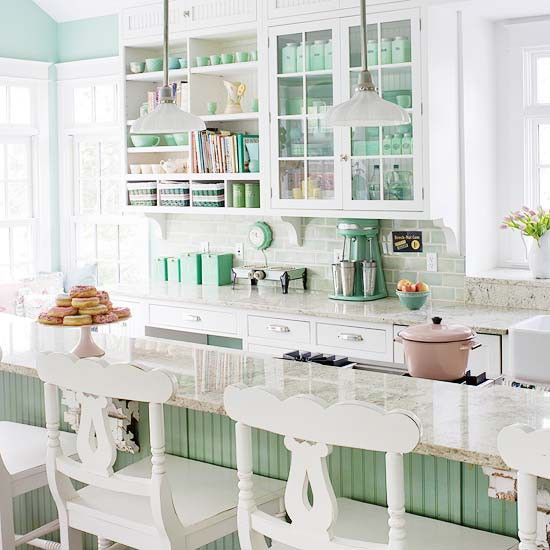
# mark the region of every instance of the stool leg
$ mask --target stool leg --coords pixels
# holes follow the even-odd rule
[[[13,505],[10,488],[1,491],[0,498],[0,550],[15,550],[15,535],[14,528]]]
[[[519,550],[537,550],[536,538],[537,524],[537,479],[535,476],[518,471],[518,526],[520,542],[519,546]]]
[[[99,537],[98,538],[98,550],[107,550],[112,544],[112,542],[106,539]]]

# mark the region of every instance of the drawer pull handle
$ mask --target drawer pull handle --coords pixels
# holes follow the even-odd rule
[[[355,334],[350,334],[342,333],[338,335],[339,340],[358,342],[363,341],[363,337],[361,335]]]
[[[288,333],[290,332],[290,328],[286,326],[280,325],[267,325],[267,330],[271,332],[284,333]]]
[[[201,317],[196,315],[185,315],[181,318],[185,321],[198,322],[202,321]]]

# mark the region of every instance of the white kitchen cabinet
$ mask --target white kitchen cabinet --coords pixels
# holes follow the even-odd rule
[[[131,317],[119,323],[109,326],[109,332],[112,334],[118,334],[133,338],[136,338],[145,336],[145,329],[146,319],[145,304],[140,301],[129,300],[125,298],[120,299],[116,296],[111,296],[111,300],[116,307],[126,307],[130,309],[131,313]]]
[[[266,0],[269,2],[268,7],[268,17],[271,19],[282,17],[292,17],[325,11],[338,9],[340,6],[341,0]]]
[[[162,1],[150,4],[124,9],[121,14],[121,33],[124,41],[130,41],[134,39],[143,39],[148,37],[157,38],[162,37],[163,29],[163,6]],[[184,31],[189,27],[190,17],[191,13],[189,9],[187,0],[175,0],[170,3],[170,33],[176,33]]]
[[[375,59],[370,71],[382,96],[391,101],[400,102],[411,113],[411,123],[400,127],[377,128],[331,129],[324,124],[325,112],[333,105],[345,101],[353,95],[361,63],[359,17],[353,17],[275,26],[270,29],[270,87],[272,159],[272,207],[280,209],[309,210],[354,213],[368,212],[370,216],[388,217],[397,214],[419,217],[424,209],[422,146],[422,95],[420,27],[420,9],[375,13],[369,17],[368,35]],[[405,56],[394,63],[386,57],[396,37],[407,46]]]
[[[246,23],[256,21],[257,15],[257,7],[256,0],[186,0],[186,6],[189,13],[188,22],[188,29],[192,30],[197,29]]]
[[[248,328],[247,333],[249,338],[262,339],[270,345],[279,345],[283,344],[291,346],[291,343],[309,344],[311,340],[310,325],[310,321],[275,317],[268,317],[249,315],[247,318],[247,324]]]

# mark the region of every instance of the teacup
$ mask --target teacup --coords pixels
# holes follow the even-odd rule
[[[197,56],[196,59],[196,65],[197,67],[208,66],[210,63],[210,58],[207,56]]]
[[[254,50],[249,52],[250,57],[250,61],[257,61],[258,59],[258,54],[257,50]]]
[[[150,164],[142,164],[141,167],[141,173],[144,174],[151,174],[152,172],[152,165]]]
[[[135,74],[142,73],[145,71],[145,62],[141,61],[143,62],[130,62],[130,71]]]
[[[151,169],[153,174],[160,174],[163,172],[163,168],[161,164],[151,164]]]
[[[217,108],[217,102],[213,101],[207,103],[207,107],[208,113],[212,115],[216,114]]]
[[[167,146],[176,146],[176,141],[174,137],[174,135],[169,134],[165,134],[167,135],[164,135],[164,141]]]
[[[239,51],[240,52],[236,52],[236,58],[237,62],[248,62],[250,58],[249,52]]]
[[[258,112],[259,110],[259,102],[258,98],[254,98],[252,101],[252,112]]]
[[[188,64],[187,58],[185,57],[186,58],[181,57],[183,58],[179,58],[179,64],[180,68],[184,69],[187,68]]]
[[[173,159],[170,159],[166,160],[161,160],[160,165],[161,168],[167,173],[176,173],[177,169],[177,165],[175,160]]]
[[[130,167],[130,173],[133,174],[137,175],[142,173],[141,169],[141,165],[137,164],[131,164]]]
[[[227,64],[235,62],[234,61],[234,54],[232,53],[224,53],[222,54],[221,55],[221,59],[223,64]]]
[[[174,141],[177,146],[183,146],[188,145],[188,141],[189,137],[187,133],[179,133],[177,134],[173,134]]]
[[[171,70],[180,68],[180,64],[179,57],[170,56],[168,59],[168,68]]]
[[[399,106],[403,108],[410,108],[412,104],[412,99],[410,95],[399,95],[397,96],[396,97],[396,101]]]
[[[221,62],[221,56],[218,54],[212,54],[214,55],[210,55],[210,64],[213,65],[219,65]]]

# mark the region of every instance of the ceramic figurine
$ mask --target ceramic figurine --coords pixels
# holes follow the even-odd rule
[[[230,114],[243,113],[242,109],[241,102],[244,95],[246,89],[246,85],[240,82],[235,82],[223,81],[224,85],[228,93],[228,97],[227,104],[225,110],[225,114]]]

